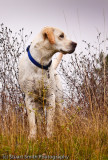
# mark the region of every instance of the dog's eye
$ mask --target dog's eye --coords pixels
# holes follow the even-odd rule
[[[58,37],[60,38],[64,38],[64,34],[63,33]]]

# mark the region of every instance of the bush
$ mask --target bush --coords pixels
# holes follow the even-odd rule
[[[103,159],[107,159],[108,157],[107,151],[108,141],[107,142],[108,136],[108,108],[107,110],[108,104],[108,55],[105,54],[101,48],[104,42],[101,38],[101,33],[97,37],[97,46],[92,45],[84,41],[86,47],[84,51],[78,54],[73,54],[67,64],[65,60],[62,60],[63,63],[60,64],[59,72],[61,75],[65,83],[64,88],[64,98],[66,106],[63,111],[63,115],[59,117],[60,125],[55,117],[54,136],[49,139],[45,136],[38,135],[37,139],[33,141],[28,141],[28,131],[29,131],[27,118],[26,113],[24,107],[24,96],[20,89],[18,82],[18,61],[20,54],[24,53],[25,49],[25,45],[27,40],[29,36],[24,35],[24,29],[21,29],[19,33],[17,33],[13,36],[13,32],[2,24],[1,23],[0,36],[0,92],[1,99],[0,102],[1,107],[0,118],[0,158],[7,156],[9,160],[9,154],[16,156],[27,155],[36,155],[39,159],[39,154],[41,157],[48,156],[64,156],[64,159],[80,160],[84,159],[88,160]]]

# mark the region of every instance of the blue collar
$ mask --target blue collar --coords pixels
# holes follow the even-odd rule
[[[28,54],[28,56],[31,62],[36,66],[42,69],[49,70],[47,69],[51,66],[52,60],[50,61],[48,65],[45,66],[40,64],[31,56],[30,52],[29,48],[30,50],[30,45],[29,45],[26,50]]]

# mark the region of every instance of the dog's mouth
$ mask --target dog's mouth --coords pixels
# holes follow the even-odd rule
[[[71,54],[74,52],[76,47],[75,48],[69,51],[68,53]]]
[[[61,49],[60,51],[64,54],[71,54],[75,51],[77,44],[78,43],[72,42],[70,44],[70,49],[66,51]]]
[[[75,48],[68,51],[65,51],[61,49],[60,52],[62,52],[62,54],[72,54],[75,50],[76,46]]]
[[[78,43],[72,42],[70,44],[70,49],[68,50],[61,50],[63,49],[59,50],[64,54],[71,54],[75,51],[77,44]]]

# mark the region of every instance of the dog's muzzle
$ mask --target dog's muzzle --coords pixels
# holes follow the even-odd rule
[[[69,54],[73,53],[75,51],[77,44],[76,42],[72,42],[70,43],[71,49],[69,52]]]
[[[70,45],[70,50],[66,51],[60,50],[63,54],[68,54],[66,53],[70,54],[74,52],[76,48],[77,44],[76,42],[71,42]]]

